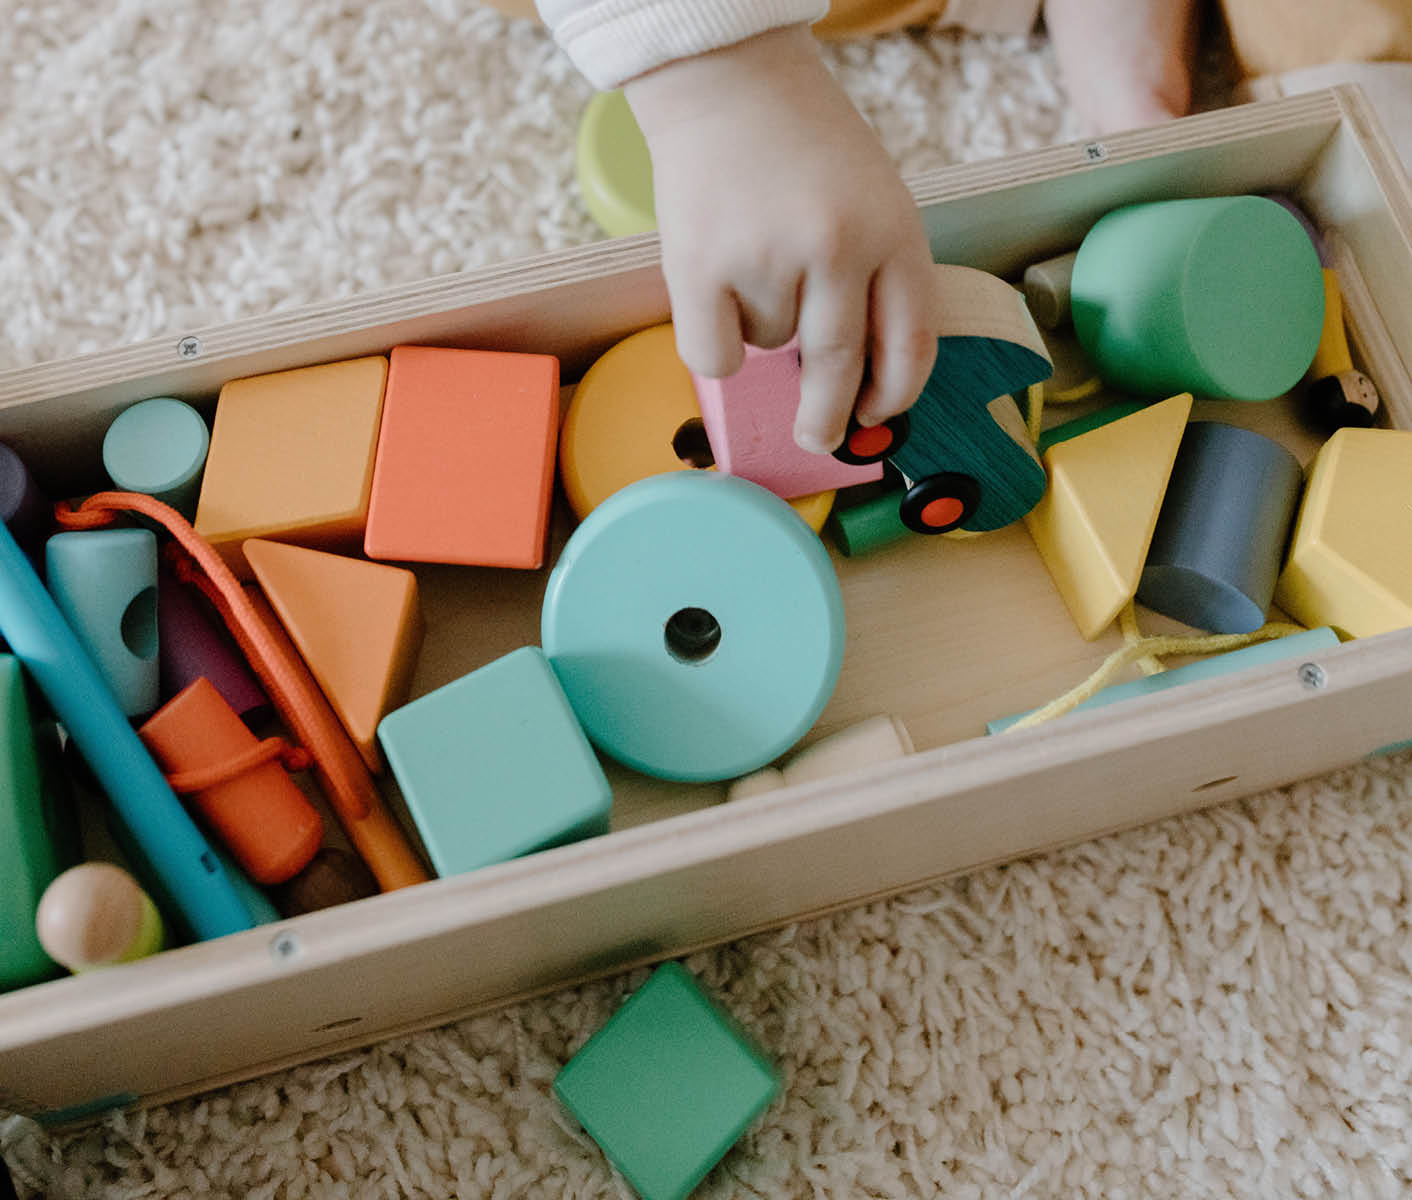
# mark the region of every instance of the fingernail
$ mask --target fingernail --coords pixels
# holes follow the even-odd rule
[[[803,430],[796,430],[794,436],[797,445],[809,453],[818,454],[826,454],[831,453],[836,443],[831,443],[811,431]]]

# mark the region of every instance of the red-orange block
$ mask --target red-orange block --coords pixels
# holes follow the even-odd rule
[[[423,633],[415,576],[406,569],[255,538],[244,543],[244,553],[275,612],[371,771],[382,769],[375,739],[377,724],[385,714],[406,701]]]
[[[137,732],[175,788],[184,793],[248,875],[260,884],[276,884],[291,878],[308,864],[320,845],[324,825],[318,813],[273,756],[249,762],[250,753],[258,749],[257,740],[209,680],[201,676],[162,707]],[[184,786],[180,777],[190,779],[199,774],[205,781]]]
[[[558,427],[559,363],[553,356],[472,350],[403,346],[392,350],[364,544],[369,558],[519,568],[540,568],[544,559]]]

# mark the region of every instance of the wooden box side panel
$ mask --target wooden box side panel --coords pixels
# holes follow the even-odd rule
[[[655,235],[642,235],[217,326],[68,360],[0,373],[0,437],[24,455],[44,484],[60,496],[99,483],[101,432],[121,408],[146,396],[173,395],[209,409],[221,384],[231,378],[375,353],[404,342],[535,351],[560,356],[565,380],[572,380],[604,349],[634,330],[669,318]],[[1170,127],[1119,135],[1104,143],[1100,159],[1076,144],[928,173],[911,181],[938,258],[1006,274],[1053,250],[1072,248],[1099,214],[1119,204],[1171,194],[1178,179],[1186,195],[1296,186],[1345,117],[1337,93],[1328,92],[1198,116]]]
[[[1412,388],[1407,387],[1409,354],[1412,350],[1412,307],[1405,299],[1412,291],[1412,185],[1370,106],[1357,88],[1339,88],[1337,93],[1349,116],[1317,158],[1297,195],[1319,226],[1330,231],[1327,246],[1340,279],[1353,347],[1365,370],[1380,386],[1388,423],[1401,428],[1412,428]]]
[[[1125,204],[1173,198],[1296,190],[1343,124],[1342,98],[1333,90],[1266,104],[1245,106],[1194,116],[1168,126],[1116,135],[1102,142],[1075,143],[1012,158],[930,173],[912,181],[937,260],[968,264],[1009,278],[1018,275],[1027,264],[1076,248],[1087,231],[1102,214]]]
[[[166,955],[150,963],[139,995],[104,1005],[102,981],[89,979],[85,1003],[46,1004],[48,985],[29,992],[24,1010],[0,1022],[0,1079],[31,1108],[68,1108],[102,1095],[195,1092],[256,1064],[297,1060],[556,986],[944,876],[1144,823],[1330,769],[1409,735],[1412,675],[1399,668],[1412,650],[1412,632],[1332,649],[1319,663],[1325,682],[1313,688],[1295,664],[1275,664],[1231,689],[1214,680],[1100,716],[922,754],[887,773],[841,779],[634,830],[616,840],[582,844],[372,902],[386,909],[372,930],[362,904]],[[223,950],[221,969],[203,980],[200,960]],[[273,954],[274,939],[292,936],[295,949]]]
[[[387,352],[398,343],[557,354],[567,379],[575,377],[604,350],[631,332],[668,319],[669,310],[654,239],[636,238],[623,243],[599,243],[551,257],[408,286],[354,300],[274,314],[77,359],[0,373],[0,438],[21,454],[44,486],[58,496],[101,482],[101,436],[109,423],[125,406],[151,396],[176,396],[209,413],[222,384],[233,378]]]

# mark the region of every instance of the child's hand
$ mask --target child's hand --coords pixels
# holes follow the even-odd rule
[[[662,252],[679,352],[690,369],[713,378],[732,374],[743,361],[743,343],[776,348],[798,332],[802,366],[802,393],[794,437],[806,449],[826,453],[840,444],[856,399],[860,422],[873,425],[911,406],[935,361],[936,343],[931,254],[915,203],[876,137],[822,62],[806,26],[794,26],[769,32],[726,49],[671,63],[626,84],[625,93],[650,147]]]

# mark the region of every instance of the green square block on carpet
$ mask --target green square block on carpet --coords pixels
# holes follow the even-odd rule
[[[683,1200],[776,1096],[780,1083],[775,1069],[679,963],[664,963],[562,1070],[553,1084],[556,1094],[645,1200]]]

